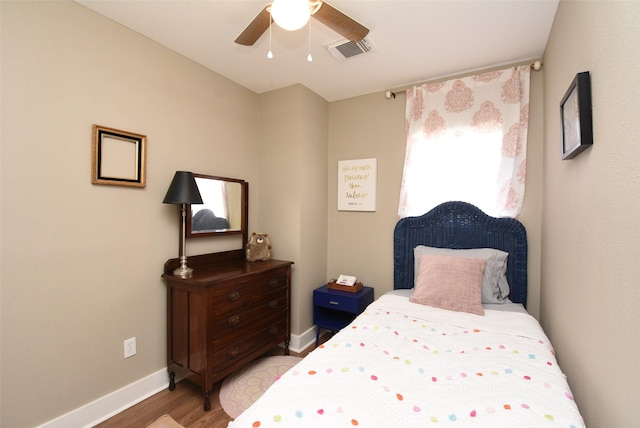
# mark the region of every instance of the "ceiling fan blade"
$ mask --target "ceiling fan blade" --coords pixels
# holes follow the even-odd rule
[[[325,25],[337,32],[347,39],[353,42],[356,42],[361,40],[368,34],[369,30],[359,23],[325,2],[322,2],[318,10],[312,16],[317,19]]]
[[[271,15],[269,9],[270,5],[267,5],[253,20],[236,39],[235,43],[247,46],[252,46],[269,27],[271,20]]]

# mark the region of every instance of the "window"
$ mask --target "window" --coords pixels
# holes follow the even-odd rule
[[[520,67],[490,72],[466,78],[427,84],[408,90],[406,111],[407,127],[407,145],[398,217],[422,215],[440,203],[452,200],[461,200],[474,204],[490,215],[517,217],[521,209],[524,192],[526,165],[526,144],[528,121],[529,82],[530,66]]]

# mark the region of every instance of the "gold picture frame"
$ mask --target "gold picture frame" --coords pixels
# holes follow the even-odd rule
[[[101,184],[134,187],[146,187],[146,136],[112,128],[93,124],[92,151],[92,184]]]

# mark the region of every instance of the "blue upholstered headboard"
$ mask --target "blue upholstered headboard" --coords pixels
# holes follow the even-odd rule
[[[527,241],[525,228],[518,220],[511,218],[496,218],[489,216],[473,205],[465,202],[452,201],[441,204],[422,216],[402,218],[395,226],[394,235],[394,289],[413,288],[414,276],[414,247],[421,245],[444,248],[460,249],[481,248],[495,248],[509,253],[506,276],[511,290],[509,298],[516,303],[521,303],[526,306],[527,294]]]

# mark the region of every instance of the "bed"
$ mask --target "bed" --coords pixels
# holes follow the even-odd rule
[[[583,427],[584,423],[565,378],[555,359],[553,348],[538,322],[526,312],[527,282],[527,241],[525,227],[515,219],[490,217],[474,206],[463,202],[446,202],[420,217],[400,219],[394,230],[394,291],[383,294],[349,325],[311,353],[274,383],[258,401],[228,425],[233,428],[256,427],[416,427],[436,426],[537,427],[542,426]]]

